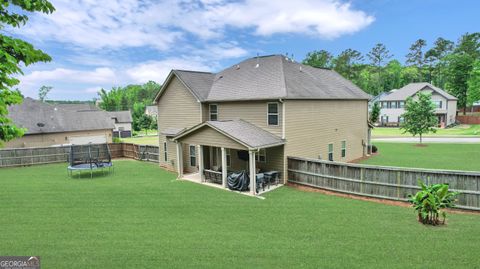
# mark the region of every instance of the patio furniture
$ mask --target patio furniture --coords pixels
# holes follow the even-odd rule
[[[279,172],[277,171],[268,171],[263,173],[265,176],[265,184],[267,184],[268,189],[272,183],[276,183],[274,184],[277,185],[279,181]]]

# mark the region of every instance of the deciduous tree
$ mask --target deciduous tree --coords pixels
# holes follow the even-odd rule
[[[21,103],[23,99],[21,93],[17,90],[11,89],[19,84],[19,80],[14,76],[22,73],[21,66],[26,66],[38,62],[47,62],[51,60],[50,56],[40,50],[34,48],[31,44],[20,39],[5,35],[4,32],[0,32],[0,145],[4,142],[14,139],[23,135],[24,130],[16,126],[8,117],[8,106]],[[0,1],[0,31],[6,26],[19,27],[25,25],[28,20],[26,12],[36,12],[51,13],[55,10],[53,6],[49,1],[43,0],[13,0],[9,1]]]
[[[404,133],[408,132],[414,136],[419,135],[420,143],[422,143],[422,135],[431,132],[436,132],[435,126],[437,125],[438,121],[435,115],[435,107],[431,100],[431,94],[419,92],[416,96],[417,100],[411,97],[407,98],[405,106],[405,112],[402,116],[404,120],[402,127],[401,127],[404,131]]]

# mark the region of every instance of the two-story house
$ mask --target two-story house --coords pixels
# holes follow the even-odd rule
[[[415,98],[418,92],[426,92],[431,94],[432,101],[436,107],[435,114],[437,115],[439,127],[443,128],[456,122],[457,98],[449,94],[443,90],[430,84],[430,83],[423,82],[421,83],[411,83],[397,90],[393,90],[379,98],[381,109],[379,121],[381,126],[399,126],[403,120],[401,115],[405,112],[404,108],[406,99],[410,97]]]
[[[306,66],[295,62],[281,55],[273,55],[248,59],[216,73],[176,70],[171,71],[155,99],[158,109],[158,125],[160,148],[160,165],[178,172],[180,177],[185,173],[199,173],[200,177],[205,177],[205,171],[219,171],[221,179],[220,183],[225,186],[227,171],[247,170],[254,180],[258,171],[277,171],[282,180],[286,180],[287,170],[287,156],[291,156],[348,162],[366,155],[369,138],[368,111],[368,100],[370,96],[334,71]]]

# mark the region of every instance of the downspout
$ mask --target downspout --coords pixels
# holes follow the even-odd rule
[[[285,139],[285,113],[286,115],[285,110],[285,103],[283,99],[279,99],[279,101],[282,105],[282,135],[282,139]]]
[[[285,118],[286,112],[285,103],[283,99],[279,99],[279,101],[282,105],[282,138],[284,141],[286,137],[285,132],[286,129],[285,124],[286,120]],[[282,170],[284,180],[284,184],[286,183],[287,173],[287,169],[288,163],[287,165],[288,160],[286,154],[286,149],[287,145],[285,144],[284,143],[283,150],[283,172]]]

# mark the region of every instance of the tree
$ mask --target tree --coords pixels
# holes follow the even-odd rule
[[[413,43],[410,47],[410,51],[406,56],[407,60],[406,61],[407,64],[410,64],[415,66],[419,69],[423,67],[424,63],[424,54],[423,50],[426,45],[426,41],[423,39],[419,39]]]
[[[26,66],[38,62],[47,62],[51,60],[50,56],[40,50],[34,48],[31,44],[20,39],[5,35],[0,32],[0,143],[8,141],[23,135],[24,130],[16,126],[8,117],[8,106],[21,103],[23,99],[21,93],[17,90],[12,90],[12,87],[19,84],[19,80],[14,75],[23,74],[20,66]],[[35,1],[27,0],[16,0],[12,1],[0,1],[0,30],[6,26],[19,27],[25,25],[28,19],[26,12],[33,12],[37,11],[49,14],[55,10],[52,4],[45,0],[39,0]]]
[[[385,62],[393,56],[389,51],[384,44],[380,43],[377,43],[371,50],[367,55],[367,56],[370,60],[372,65],[377,67],[379,68],[383,66],[384,62]]]
[[[442,76],[441,77],[442,72],[441,71],[445,65],[441,64],[441,60],[453,51],[454,46],[454,42],[447,40],[443,38],[439,37],[434,43],[434,47],[429,50],[425,53],[425,61],[428,66],[428,81],[442,88],[443,88],[445,82]]]
[[[480,32],[475,32],[477,33],[467,33],[461,36],[455,49],[455,53],[464,53],[468,55],[474,59],[480,59]]]
[[[445,86],[448,91],[456,97],[458,98],[457,105],[458,103],[458,108],[463,108],[465,115],[466,111],[467,94],[469,74],[472,72],[474,58],[473,60],[468,54],[464,53],[454,53],[445,57],[445,64],[446,68],[443,70],[446,81]]]
[[[468,87],[467,92],[467,104],[468,106],[472,106],[474,102],[480,101],[480,60],[478,60],[473,64],[473,68],[470,74],[470,76],[467,82]]]
[[[332,66],[333,55],[329,52],[325,50],[319,50],[321,51],[317,51],[309,52],[306,56],[306,57],[302,62],[303,64],[313,66],[311,67],[324,68],[331,68]]]
[[[343,51],[333,60],[334,70],[336,71],[340,74],[348,79],[350,79],[354,78],[355,74],[354,73],[354,66],[359,64],[363,59],[363,58],[362,54],[358,51],[352,49],[348,49]]]
[[[47,95],[53,87],[49,86],[44,86],[46,85],[42,86],[39,90],[39,94],[38,92],[39,98],[42,102],[45,100],[45,99]]]
[[[401,129],[403,129],[405,134],[407,132],[414,136],[419,135],[420,143],[422,143],[422,135],[431,132],[436,132],[435,126],[437,125],[438,121],[435,115],[435,107],[431,100],[431,94],[419,92],[416,96],[417,100],[411,97],[407,98],[405,106],[405,113],[401,116],[404,120]]]
[[[370,116],[369,120],[372,124],[377,122],[380,115],[380,106],[377,101],[373,105],[370,115]]]
[[[138,122],[139,131],[140,130],[145,130],[145,134],[147,135],[148,134],[148,130],[152,127],[152,124],[154,121],[153,117],[150,116],[145,114],[143,114],[139,117]]]

